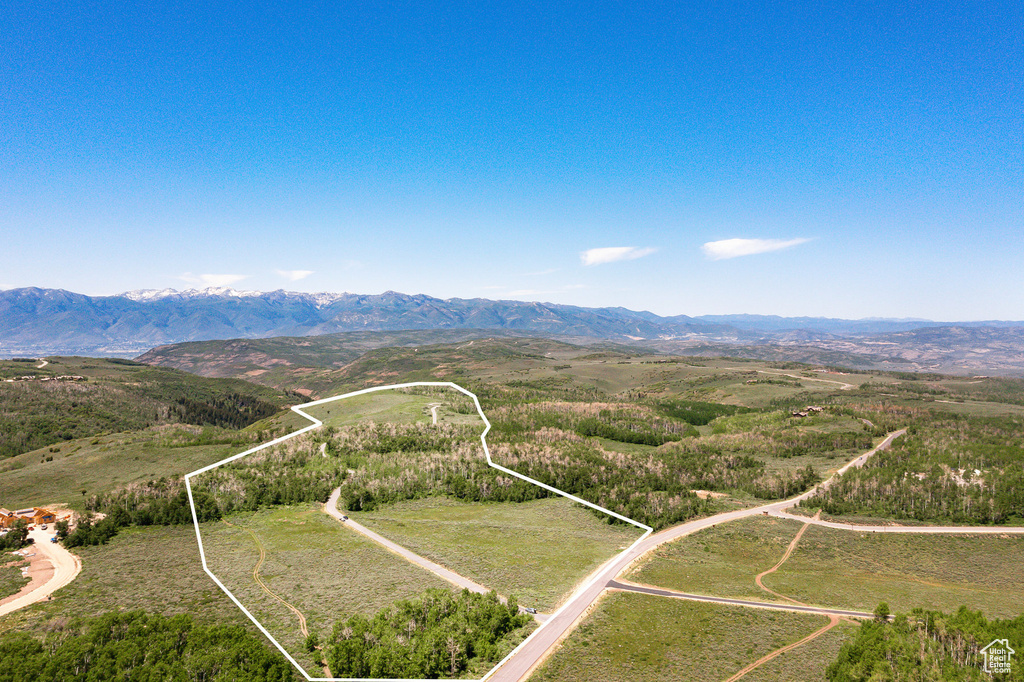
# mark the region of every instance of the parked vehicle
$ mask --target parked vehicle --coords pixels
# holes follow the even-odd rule
[[[57,536],[56,538],[55,536],[50,538],[50,542],[53,543],[57,543],[58,541]]]
[[[527,613],[532,614],[536,614],[537,612],[538,611],[534,608],[530,607],[524,607],[524,611]]]
[[[48,528],[49,527],[45,524],[44,523],[41,527],[42,530],[47,530]]]

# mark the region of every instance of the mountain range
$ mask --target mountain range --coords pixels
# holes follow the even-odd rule
[[[314,336],[343,332],[456,329],[499,330],[512,333],[583,340],[601,339],[677,352],[704,347],[726,350],[751,347],[812,348],[865,356],[855,364],[875,364],[888,358],[915,365],[916,369],[930,368],[973,355],[998,362],[965,364],[962,369],[1024,366],[1024,323],[1003,321],[949,322],[909,319],[874,319],[852,320],[812,317],[791,318],[756,315],[663,316],[619,307],[591,308],[548,303],[479,299],[445,299],[389,291],[382,294],[272,292],[238,291],[230,288],[141,290],[110,296],[91,296],[53,289],[25,288],[0,291],[0,356],[87,355],[134,355],[157,346],[188,341]]]

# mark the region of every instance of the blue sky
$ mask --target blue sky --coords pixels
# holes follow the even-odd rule
[[[650,310],[661,314],[750,313],[794,315],[921,317],[935,319],[1024,319],[1024,83],[1024,10],[1021,3],[699,3],[420,3],[241,6],[237,3],[58,4],[15,2],[8,6],[0,51],[0,225],[5,253],[0,288],[39,286],[103,295],[134,289],[230,284],[239,289],[423,293],[443,297],[510,298]]]

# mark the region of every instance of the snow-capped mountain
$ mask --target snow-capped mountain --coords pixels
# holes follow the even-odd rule
[[[482,329],[513,329],[540,333],[622,339],[675,337],[695,332],[734,335],[731,327],[704,323],[681,317],[668,320],[649,313],[638,313],[620,308],[593,309],[534,302],[451,299],[443,300],[424,295],[409,295],[391,291],[376,295],[323,292],[319,293],[239,291],[225,286],[179,291],[173,289],[129,291],[119,295],[93,297],[61,290],[29,288],[0,291],[0,355],[128,352],[181,341],[315,335],[346,331],[473,328]]]

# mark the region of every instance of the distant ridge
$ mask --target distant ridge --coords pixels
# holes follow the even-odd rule
[[[813,317],[789,318],[748,314],[665,317],[619,307],[591,308],[548,303],[481,299],[445,299],[389,291],[373,295],[346,293],[259,292],[216,287],[181,291],[172,289],[131,291],[112,296],[88,296],[63,290],[28,288],[0,291],[0,357],[68,354],[133,356],[157,346],[190,341],[314,336],[357,331],[449,330],[463,329],[496,330],[550,337],[608,340],[677,352],[697,348],[714,348],[730,353],[753,346],[789,349],[826,349],[914,364],[919,369],[950,365],[941,356],[947,347],[966,357],[975,352],[989,353],[1002,369],[1024,367],[1024,323],[999,321],[949,323],[910,319],[879,319],[849,320]]]
[[[695,335],[733,341],[739,340],[738,331],[726,325],[697,321],[681,316],[670,320],[648,313],[616,308],[595,309],[545,303],[478,299],[444,299],[389,291],[378,295],[343,293],[254,292],[224,288],[178,291],[172,289],[131,291],[120,295],[92,297],[62,290],[24,288],[0,292],[0,355],[91,354],[122,354],[142,351],[158,345],[187,341],[317,335],[350,331],[384,331],[464,328],[517,330],[569,336],[631,340],[659,338],[672,339]]]

